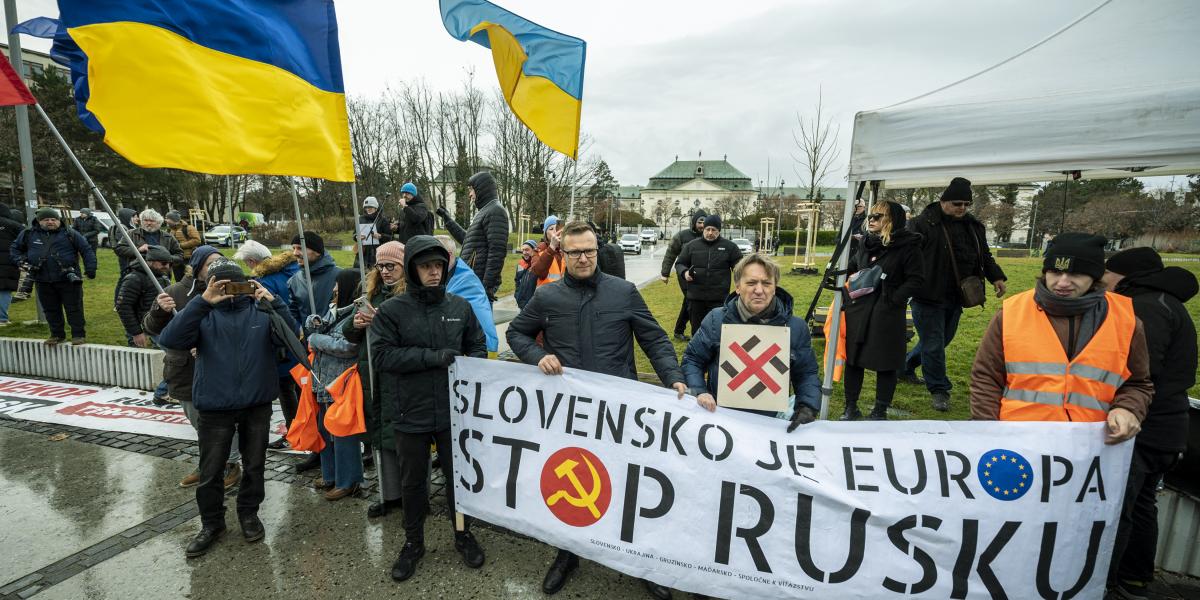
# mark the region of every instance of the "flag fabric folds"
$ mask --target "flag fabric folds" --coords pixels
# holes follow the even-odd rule
[[[56,36],[56,47],[76,45],[79,53],[58,52],[70,57],[76,97],[85,123],[102,129],[109,146],[142,167],[169,167],[214,174],[255,174],[305,176],[340,181],[354,180],[334,5],[328,0],[59,0],[61,20],[69,40]]]
[[[463,41],[469,40],[491,49],[501,90],[513,113],[546,145],[573,158],[577,158],[586,46],[583,40],[548,29],[484,0],[440,0],[441,15],[447,31],[454,37]]]
[[[37,102],[8,59],[0,60],[0,106],[30,105]]]

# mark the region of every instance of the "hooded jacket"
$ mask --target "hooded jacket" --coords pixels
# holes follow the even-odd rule
[[[17,289],[20,276],[20,272],[17,262],[11,257],[11,247],[13,243],[24,229],[23,225],[17,220],[13,219],[10,209],[0,203],[0,291],[12,291]]]
[[[1188,390],[1194,385],[1197,366],[1197,335],[1195,325],[1184,303],[1196,296],[1199,289],[1196,277],[1188,270],[1178,267],[1168,267],[1159,271],[1129,274],[1116,286],[1115,293],[1132,298],[1135,314],[1144,326],[1149,360],[1150,377],[1154,386],[1153,400],[1136,441],[1137,445],[1172,453],[1186,451],[1189,422]]]
[[[672,269],[676,271],[681,289],[686,290],[687,282],[682,276],[682,269],[677,265],[676,261],[685,245],[695,239],[702,237],[702,228],[696,229],[696,221],[708,216],[705,210],[699,209],[690,214],[689,227],[678,232],[673,236],[664,257],[660,273],[662,277],[669,277]]]
[[[33,280],[43,283],[67,282],[65,271],[73,268],[78,273],[80,256],[83,260],[84,273],[95,275],[97,266],[95,253],[82,235],[70,228],[63,226],[54,231],[46,230],[36,223],[29,228],[22,231],[10,246],[10,259],[16,264],[28,263],[37,269]]]
[[[406,246],[404,266],[407,288],[404,294],[391,298],[381,305],[370,327],[372,356],[375,362],[375,376],[382,399],[396,403],[392,420],[395,431],[401,433],[426,433],[449,430],[450,426],[450,400],[448,380],[448,363],[443,359],[451,354],[487,359],[487,348],[483,332],[468,301],[445,291],[444,283],[437,287],[422,287],[413,260],[426,252],[435,252],[448,262],[449,253],[432,236],[414,236]]]
[[[265,287],[276,297],[280,298],[285,304],[290,306],[291,300],[291,295],[288,285],[289,280],[302,269],[290,251],[282,251],[258,263],[252,271],[252,276]]]
[[[633,283],[603,273],[597,270],[590,279],[579,280],[567,274],[561,280],[538,288],[531,300],[509,325],[506,336],[511,348],[524,363],[536,365],[548,354],[556,355],[564,366],[630,379],[637,379],[634,350],[635,338],[650,361],[661,382],[667,386],[684,381],[672,343],[649,310],[637,288]],[[545,344],[535,341],[540,333]]]
[[[706,392],[719,399],[718,391],[721,332],[722,324],[745,324],[779,326],[788,327],[790,334],[790,377],[797,404],[804,404],[815,410],[820,410],[820,378],[808,328],[804,321],[793,314],[793,297],[785,290],[777,285],[774,306],[748,320],[743,319],[738,309],[739,296],[735,293],[730,294],[724,306],[713,310],[706,316],[684,352],[682,360],[682,369],[692,394],[698,396]],[[772,411],[746,411],[767,416],[775,416]]]
[[[172,264],[180,264],[185,262],[183,250],[175,236],[171,231],[164,227],[155,232],[148,232],[140,227],[128,231],[134,244],[133,248],[124,242],[120,236],[112,238],[115,242],[115,254],[124,260],[122,272],[132,263],[136,262],[137,248],[144,244],[151,245],[159,245],[165,248],[173,257]]]
[[[279,380],[275,369],[279,347],[273,335],[269,315],[248,296],[239,296],[213,305],[201,298],[187,304],[164,328],[158,338],[159,345],[167,349],[186,352],[195,347],[197,352],[193,377],[191,400],[198,411],[218,411],[237,410],[270,403],[279,396]],[[275,297],[272,306],[294,332],[296,328],[281,300]]]
[[[730,240],[721,236],[711,242],[701,236],[685,244],[676,262],[676,267],[682,278],[684,272],[690,272],[693,276],[686,289],[686,299],[707,302],[722,302],[730,292],[733,268],[742,257],[740,249]]]
[[[490,298],[494,296],[501,283],[504,261],[507,250],[510,225],[508,216],[497,196],[495,181],[489,172],[480,172],[469,178],[468,183],[476,192],[475,204],[476,212],[466,229],[450,218],[444,217],[447,229],[451,235],[461,246],[459,255],[472,269],[480,279]]]
[[[332,256],[328,254],[322,254],[318,260],[310,263],[309,268],[314,283],[313,288],[313,297],[318,310],[328,305],[332,299],[332,291],[337,275],[341,270],[336,264]],[[304,323],[311,313],[308,294],[309,284],[302,264],[297,261],[298,267],[296,271],[288,280],[287,286],[289,291],[290,297],[287,305],[292,319],[296,323]]]
[[[115,308],[127,336],[135,336],[143,333],[143,320],[155,303],[158,292],[150,276],[144,269],[136,268],[124,275],[119,283],[119,289]],[[166,288],[171,284],[169,279],[165,276],[156,276],[160,287]]]
[[[907,323],[906,310],[908,299],[920,290],[925,283],[926,270],[921,249],[922,236],[905,229],[906,218],[902,207],[895,203],[889,203],[893,228],[889,245],[884,246],[879,235],[867,233],[849,262],[849,272],[853,273],[877,265],[882,269],[884,277],[874,292],[851,300],[847,294],[843,295],[846,324],[846,340],[847,364],[879,372],[903,367],[907,342]]]
[[[446,292],[466,299],[471,305],[477,320],[484,333],[488,352],[493,353],[498,352],[498,336],[494,321],[492,306],[482,285],[478,278],[466,263],[460,258],[455,258],[455,266],[450,275],[446,287]]]
[[[955,219],[943,213],[939,202],[933,202],[926,206],[920,215],[910,220],[907,226],[909,230],[922,236],[921,250],[926,271],[924,285],[913,295],[914,299],[930,303],[945,303],[961,305],[961,297],[950,259],[950,251],[943,225],[950,234],[954,252],[958,262],[958,273],[963,279],[973,275],[984,277],[987,281],[994,282],[1008,279],[988,249],[985,225],[968,212],[962,219]]]
[[[396,233],[393,239],[407,245],[408,240],[417,235],[433,235],[434,225],[434,218],[422,196],[415,194],[412,199],[406,202],[406,206],[402,210],[402,215],[397,221]]]

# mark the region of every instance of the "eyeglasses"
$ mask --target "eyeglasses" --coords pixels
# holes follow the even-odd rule
[[[877,221],[882,219],[884,215],[881,213],[872,213],[867,217],[871,221]]]
[[[389,272],[398,269],[399,265],[392,263],[377,263],[376,268],[382,272]]]
[[[969,201],[954,201],[949,203],[957,208],[964,208],[969,206],[973,203]]]
[[[598,248],[591,248],[593,249],[576,250],[566,251],[563,253],[573,260],[577,260],[581,257],[585,256],[588,258],[595,258],[598,253]]]

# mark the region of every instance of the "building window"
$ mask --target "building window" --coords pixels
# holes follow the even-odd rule
[[[43,74],[43,66],[39,64],[28,61],[23,61],[29,76],[39,76]]]

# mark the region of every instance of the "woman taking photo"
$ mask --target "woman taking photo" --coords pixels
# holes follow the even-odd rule
[[[897,370],[903,368],[907,344],[906,327],[906,307],[909,297],[924,284],[924,265],[920,245],[921,235],[905,230],[906,217],[903,208],[898,203],[883,201],[870,208],[866,223],[867,232],[857,250],[850,258],[849,269],[851,275],[843,292],[846,322],[846,363],[844,373],[846,408],[840,420],[848,421],[861,419],[858,403],[866,370],[876,371],[876,390],[874,406],[867,420],[886,420],[897,382]]]

